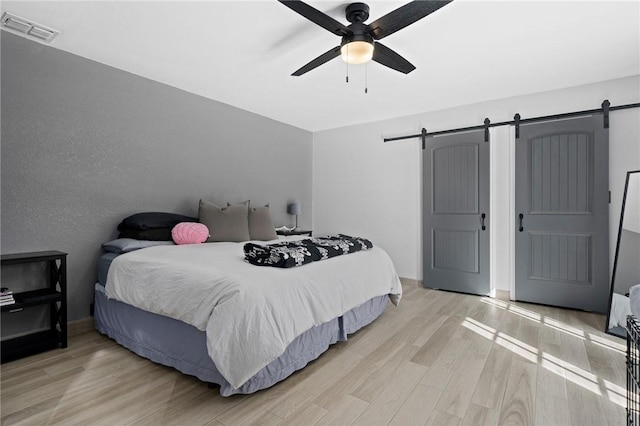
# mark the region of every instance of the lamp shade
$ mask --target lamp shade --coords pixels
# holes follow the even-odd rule
[[[291,215],[301,215],[302,211],[302,207],[301,203],[289,203],[287,207],[287,213]]]

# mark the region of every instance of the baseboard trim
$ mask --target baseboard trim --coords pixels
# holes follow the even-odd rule
[[[510,291],[506,290],[496,290],[495,293],[495,298],[501,300],[505,301],[509,301],[510,299]]]
[[[412,286],[423,287],[421,280],[418,280],[404,277],[400,277],[402,285],[407,286]],[[494,298],[505,301],[510,301],[510,291],[506,290],[495,290],[495,294]]]
[[[68,335],[75,335],[91,331],[95,329],[94,321],[94,317],[89,317],[78,320],[71,321],[67,323],[67,329]]]
[[[404,277],[399,277],[402,285],[423,287],[422,286],[422,282],[418,280]]]

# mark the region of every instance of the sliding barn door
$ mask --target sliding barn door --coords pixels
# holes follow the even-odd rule
[[[520,128],[520,138],[516,140],[516,169],[515,296],[517,300],[606,313],[608,297],[609,275],[608,198],[608,131],[603,128],[603,117],[597,116],[527,125]]]
[[[448,135],[427,139],[426,148],[423,152],[423,283],[424,287],[483,295],[490,294],[489,256],[489,142],[484,142],[484,131]]]

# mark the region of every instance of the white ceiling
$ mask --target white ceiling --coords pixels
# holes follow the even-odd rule
[[[640,74],[640,1],[495,1],[457,0],[425,18],[385,39],[384,44],[398,52],[418,68],[406,76],[376,63],[349,67],[350,83],[345,83],[346,64],[338,58],[300,77],[291,77],[291,73],[318,55],[339,44],[340,38],[306,20],[275,0],[237,1],[140,1],[2,1],[2,9],[60,31],[50,46],[311,131],[315,131],[380,120],[490,100],[568,87]],[[309,4],[346,24],[344,9],[349,2],[307,0]],[[368,0],[371,10],[369,23],[407,2]],[[368,94],[364,93],[366,68],[368,75]]]

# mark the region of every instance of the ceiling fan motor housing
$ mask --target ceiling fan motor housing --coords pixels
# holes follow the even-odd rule
[[[366,21],[369,17],[369,10],[370,10],[368,5],[364,3],[351,3],[346,8],[346,17],[349,22],[353,23],[360,22],[360,23]]]
[[[368,27],[366,24],[359,22],[355,22],[347,27],[352,30],[352,34],[346,35],[342,38],[341,46],[356,41],[360,41],[367,42],[373,44],[374,40],[372,36],[369,34]]]

